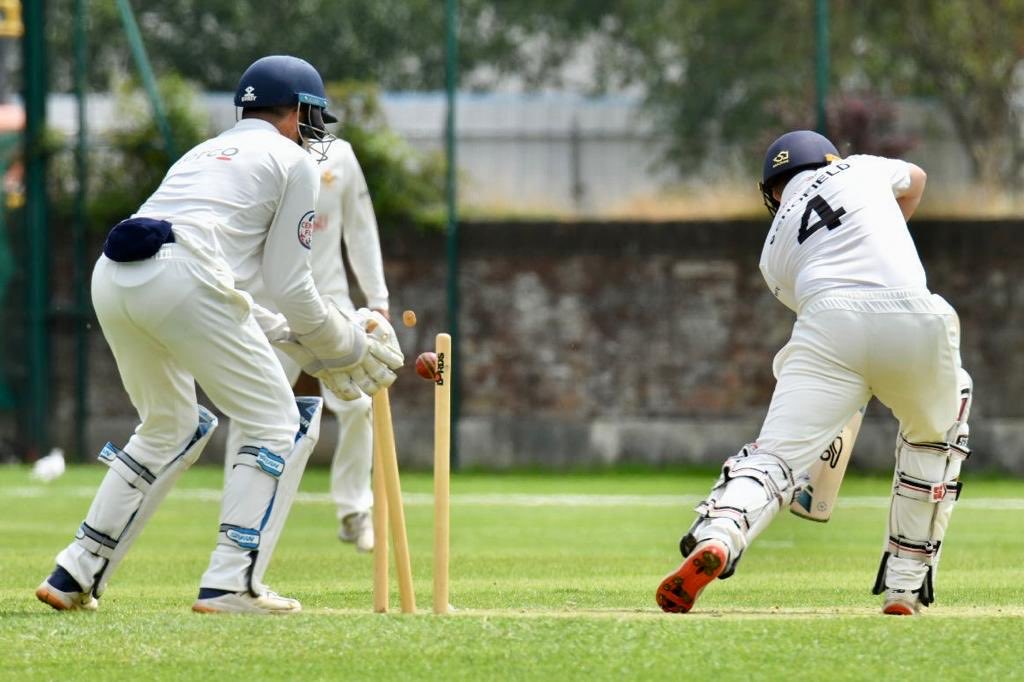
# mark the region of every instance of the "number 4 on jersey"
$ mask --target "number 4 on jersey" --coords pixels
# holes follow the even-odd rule
[[[841,226],[840,217],[846,213],[845,209],[841,207],[835,210],[818,194],[809,200],[802,216],[800,228],[798,234],[798,243],[802,244],[815,232],[824,226],[831,230]],[[812,212],[819,217],[818,221],[809,225]]]

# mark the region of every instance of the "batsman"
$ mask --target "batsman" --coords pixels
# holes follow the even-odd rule
[[[774,358],[773,369],[777,383],[758,439],[727,459],[710,494],[696,509],[698,516],[679,543],[684,562],[662,580],[655,598],[664,611],[686,613],[710,581],[731,577],[748,546],[782,508],[788,507],[811,467],[847,421],[873,396],[890,409],[899,422],[888,526],[873,594],[884,594],[883,614],[914,615],[933,602],[935,577],[948,523],[961,489],[959,472],[966,457],[973,382],[961,366],[959,319],[951,304],[928,290],[925,272],[905,222],[915,213],[924,191],[927,176],[921,168],[905,161],[864,155],[841,158],[834,144],[814,131],[798,130],[779,137],[766,151],[760,188],[773,219],[761,254],[760,269],[772,294],[798,315],[789,341]]]

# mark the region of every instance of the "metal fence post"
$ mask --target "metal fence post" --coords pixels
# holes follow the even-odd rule
[[[89,416],[87,396],[88,380],[88,322],[92,315],[88,298],[87,267],[87,238],[88,147],[86,105],[87,57],[87,36],[86,23],[88,0],[75,0],[74,52],[75,56],[75,93],[77,102],[78,138],[75,153],[75,160],[78,185],[75,198],[75,217],[72,229],[73,268],[75,323],[75,457],[81,462],[87,457],[86,428]]]
[[[46,0],[35,0],[24,5],[24,96],[26,120],[25,137],[25,183],[26,191],[25,220],[27,255],[26,346],[28,394],[24,411],[29,459],[42,455],[48,446],[50,366],[49,359],[49,233],[47,203],[47,152],[45,148],[46,103],[48,82],[45,30]]]
[[[827,136],[828,132],[827,113],[826,105],[828,89],[828,83],[830,67],[829,62],[829,0],[816,0],[816,105],[817,117],[817,133]]]
[[[446,237],[448,330],[452,338],[453,367],[451,393],[451,417],[452,421],[450,451],[451,468],[458,469],[459,449],[458,426],[461,398],[461,370],[458,365],[461,360],[460,350],[461,338],[458,329],[459,305],[458,261],[459,257],[458,240],[459,225],[457,201],[456,132],[456,94],[458,74],[458,27],[457,20],[458,0],[446,0],[445,8],[446,60],[446,93],[447,109],[446,132],[446,183],[447,229]]]
[[[149,98],[159,128],[164,139],[165,150],[171,163],[178,157],[172,131],[156,82],[135,17],[128,0],[117,0],[117,4],[122,20],[125,32],[145,89]]]

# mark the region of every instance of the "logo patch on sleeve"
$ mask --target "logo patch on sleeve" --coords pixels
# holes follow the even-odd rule
[[[310,249],[315,225],[315,215],[314,211],[310,211],[303,215],[298,224],[297,233],[299,243],[307,249]]]

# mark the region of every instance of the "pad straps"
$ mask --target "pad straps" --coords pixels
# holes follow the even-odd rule
[[[125,482],[144,493],[148,492],[150,485],[156,480],[156,476],[147,468],[111,442],[107,442],[98,455],[98,459],[120,475]]]
[[[83,522],[80,526],[75,536],[77,543],[92,554],[109,560],[112,556],[118,544],[118,540],[114,539]]]
[[[277,455],[265,447],[247,446],[242,446],[239,450],[236,461],[236,466],[248,466],[261,471],[276,479],[281,477],[285,470],[286,462],[284,458]]]

